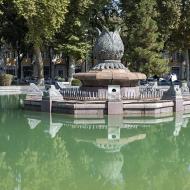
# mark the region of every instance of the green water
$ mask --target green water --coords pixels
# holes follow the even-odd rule
[[[181,115],[176,118],[172,117],[161,120],[137,118],[138,119],[112,118],[108,117],[101,119],[75,119],[71,116],[41,113],[24,111],[19,108],[20,101],[18,97],[1,97],[0,126],[0,190],[113,190],[117,190],[121,189],[126,190],[190,190],[190,125],[188,115]],[[120,127],[115,126],[120,125]]]

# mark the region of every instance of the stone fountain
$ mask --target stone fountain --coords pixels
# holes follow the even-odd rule
[[[97,87],[98,89],[107,88],[109,84],[110,85],[120,85],[121,88],[126,87],[133,87],[138,86],[138,81],[142,79],[146,79],[146,75],[142,74],[143,73],[131,72],[122,64],[121,59],[124,53],[124,47],[123,43],[119,34],[119,31],[117,30],[113,32],[108,31],[108,29],[104,27],[101,33],[99,30],[99,36],[96,41],[93,52],[96,62],[95,66],[88,72],[86,73],[78,73],[74,75],[74,78],[80,79],[83,85],[82,88],[91,87]]]
[[[73,114],[76,118],[83,117],[95,117],[102,118],[104,114],[112,115],[143,116],[154,116],[156,117],[169,116],[176,112],[183,111],[186,113],[190,113],[190,97],[188,92],[184,94],[178,86],[171,86],[170,89],[165,91],[158,87],[151,87],[139,86],[139,80],[146,79],[146,75],[136,72],[132,72],[122,64],[121,60],[124,53],[124,46],[119,34],[118,30],[111,32],[104,28],[103,28],[102,32],[100,32],[95,44],[93,52],[96,62],[95,66],[87,73],[78,73],[74,75],[74,78],[78,79],[82,82],[82,86],[80,88],[66,87],[57,89],[53,86],[49,89],[45,91],[42,91],[32,84],[30,87],[31,91],[28,92],[24,103],[24,108],[28,110]],[[116,120],[118,123],[118,116]]]

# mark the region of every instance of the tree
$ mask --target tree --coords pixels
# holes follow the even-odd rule
[[[17,75],[18,79],[21,79],[21,64],[22,60],[26,54],[27,52],[26,53],[27,48],[28,48],[26,43],[25,42],[25,37],[28,30],[26,24],[25,20],[24,18],[19,16],[16,10],[12,1],[4,1],[3,4],[0,4],[0,12],[2,13],[0,17],[0,36],[3,41],[8,44],[11,44],[13,50],[17,52],[17,64],[18,70]]]
[[[68,12],[66,15],[65,22],[61,29],[59,33],[57,33],[57,39],[56,43],[57,45],[58,43],[57,48],[59,51],[63,51],[69,58],[68,79],[70,81],[72,80],[72,76],[74,72],[75,68],[75,63],[77,59],[84,59],[90,47],[90,44],[88,43],[87,36],[87,29],[89,25],[89,20],[87,12],[91,5],[92,5],[92,1],[90,0],[82,1],[84,0],[71,0],[70,4],[68,8]]]
[[[48,41],[52,39],[55,33],[60,27],[64,22],[68,4],[69,4],[69,0],[53,0],[49,1],[45,0],[36,1],[32,0],[13,0],[20,16],[23,16],[26,21],[28,29],[27,37],[27,41],[33,44],[34,52],[36,56],[36,62],[38,66],[38,84],[42,84],[44,83],[43,62],[41,53],[41,49],[43,45],[44,41]]]
[[[99,27],[97,28],[102,29],[102,27],[106,27],[109,31],[115,31],[116,28],[121,28],[123,23],[123,21],[120,14],[119,2],[114,0],[110,0],[112,1],[107,2],[100,10],[95,12],[94,17],[94,26]]]
[[[130,68],[136,71],[140,71],[144,72],[148,75],[153,75],[155,74],[160,75],[168,71],[167,61],[163,59],[161,54],[164,47],[164,42],[161,36],[156,19],[158,16],[158,12],[156,9],[156,0],[127,0],[129,1],[121,0],[122,12],[124,20],[126,26],[126,30],[124,34],[123,32],[123,37],[126,51],[125,56],[126,59],[129,63]]]
[[[181,0],[156,0],[157,6],[158,15],[156,19],[158,25],[158,29],[165,43],[165,48],[170,49],[169,44],[171,34],[179,27],[181,15]]]
[[[85,59],[93,45],[91,38],[93,34],[92,33],[92,28],[95,26],[92,26],[92,19],[94,12],[96,12],[102,8],[108,1],[109,0],[85,0],[87,1],[79,0],[71,0],[70,5],[68,9],[68,14],[67,12],[65,22],[57,34],[57,35],[55,43],[58,51],[63,51],[69,58],[68,80],[71,81],[75,68],[75,62],[80,59]]]
[[[169,51],[174,52],[179,51],[183,51],[184,53],[184,57],[186,62],[187,68],[187,81],[189,81],[189,57],[190,39],[190,15],[189,11],[190,7],[190,1],[188,0],[175,0],[175,2],[172,2],[171,5],[171,7],[175,7],[173,9],[175,14],[173,14],[171,14],[171,17],[175,17],[173,16],[175,15],[176,21],[175,23],[177,23],[173,29],[172,29],[168,38],[166,42],[166,47]],[[174,5],[172,5],[172,3],[174,3]],[[164,16],[165,18],[166,20],[166,16]]]

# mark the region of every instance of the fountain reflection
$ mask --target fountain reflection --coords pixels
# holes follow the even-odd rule
[[[175,128],[173,134],[174,136],[178,136],[182,128],[186,128],[188,124],[190,116],[190,114],[187,114],[183,115],[182,113],[179,113],[175,114]]]
[[[118,116],[110,116],[112,115],[108,116],[108,121],[106,126],[107,128],[107,138],[98,138],[98,137],[94,140],[76,139],[78,138],[74,139],[78,142],[84,142],[91,143],[96,146],[96,147],[105,151],[106,152],[120,152],[120,149],[124,146],[134,141],[141,140],[145,138],[146,136],[146,134],[141,134],[126,138],[125,137],[123,138],[120,137],[120,131],[123,126],[123,121],[122,117]]]
[[[56,135],[63,126],[68,128],[77,129],[87,129],[91,130],[100,129],[106,129],[108,130],[108,134],[107,141],[112,140],[112,141],[121,139],[120,138],[120,130],[123,129],[130,129],[145,128],[150,127],[154,125],[160,126],[173,122],[175,127],[173,134],[174,136],[178,136],[181,129],[186,127],[189,121],[190,115],[190,114],[177,114],[172,117],[160,118],[126,118],[122,116],[116,116],[112,115],[102,118],[75,118],[68,116],[53,115],[48,113],[37,113],[25,112],[25,118],[27,118],[28,124],[30,128],[31,129],[35,129],[42,121],[49,129],[46,128],[45,132],[48,132],[52,138],[56,136]]]
[[[91,118],[75,118],[68,116],[53,115],[45,113],[41,114],[43,115],[30,116],[30,118],[27,116],[28,123],[31,129],[35,126],[31,121],[35,121],[38,127],[39,117],[42,118],[41,121],[47,127],[45,131],[49,134],[51,138],[55,138],[56,136],[63,135],[65,130],[67,130],[67,135],[72,134],[72,145],[78,147],[82,149],[84,153],[81,158],[81,163],[86,162],[89,164],[85,168],[85,172],[89,174],[93,180],[95,179],[100,182],[106,187],[110,185],[114,187],[119,185],[120,189],[125,189],[126,183],[124,179],[124,176],[126,172],[124,168],[125,162],[124,156],[123,152],[125,148],[130,147],[133,143],[137,143],[143,141],[147,138],[151,138],[147,134],[147,128],[171,125],[175,126],[173,134],[176,136],[179,132],[181,128],[187,126],[188,120],[189,115],[181,115],[180,117],[154,118],[125,118],[122,116],[110,116],[103,118],[99,119]],[[72,155],[72,151],[69,153]]]
[[[75,118],[68,116],[53,115],[50,113],[37,113],[25,112],[25,118],[27,118],[28,124],[30,128],[31,129],[35,129],[42,121],[46,126],[46,128],[45,132],[48,132],[52,138],[56,136],[56,135],[63,126],[68,128],[77,129],[87,129],[91,130],[102,129],[106,129],[108,133],[107,140],[109,142],[117,142],[117,140],[121,141],[120,136],[120,130],[122,129],[143,128],[150,127],[155,124],[159,126],[160,125],[161,126],[167,123],[175,121],[175,127],[180,126],[187,125],[188,121],[188,117],[190,117],[190,115],[181,116],[174,118],[176,117],[158,118],[125,118],[122,116],[116,116],[112,115],[102,118]],[[48,126],[49,129],[47,129]]]
[[[1,177],[0,188],[9,181],[10,189],[30,189],[32,183],[36,189],[53,189],[60,190],[64,187],[69,189],[94,189],[99,186],[101,190],[114,189],[157,189],[166,189],[167,184],[171,185],[173,189],[179,189],[185,186],[188,182],[190,175],[189,171],[190,155],[188,151],[190,147],[189,140],[190,129],[189,122],[190,115],[181,115],[159,119],[149,118],[128,118],[115,116],[111,116],[99,119],[91,118],[75,118],[65,115],[51,115],[47,113],[27,112],[20,111],[13,114],[8,113],[5,118],[6,112],[2,113],[3,121],[0,120],[0,142],[0,160],[3,164],[0,167],[0,174],[3,170],[8,174]]]

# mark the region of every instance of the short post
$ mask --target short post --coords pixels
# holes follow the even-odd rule
[[[174,102],[174,112],[182,112],[184,111],[183,100],[182,93],[180,88],[179,85],[175,85],[173,86],[174,90],[174,93],[172,97]]]
[[[61,101],[63,100],[63,96],[60,93],[55,87],[54,85],[51,85],[49,89],[48,90],[43,92],[42,100],[41,105],[41,111],[43,112],[47,112],[51,113],[52,109],[52,102],[55,101]]]
[[[173,111],[176,112],[183,112],[184,110],[183,101],[184,103],[183,99],[181,89],[179,85],[172,85],[169,89],[169,90],[163,93],[162,100],[173,100],[174,104],[174,108]]]
[[[120,86],[118,85],[108,85],[108,115],[119,115],[123,114],[123,104],[121,100]]]
[[[43,95],[42,97],[41,108],[42,113],[43,112],[47,112],[51,113],[52,109],[52,100],[50,96],[47,96],[47,97]]]

